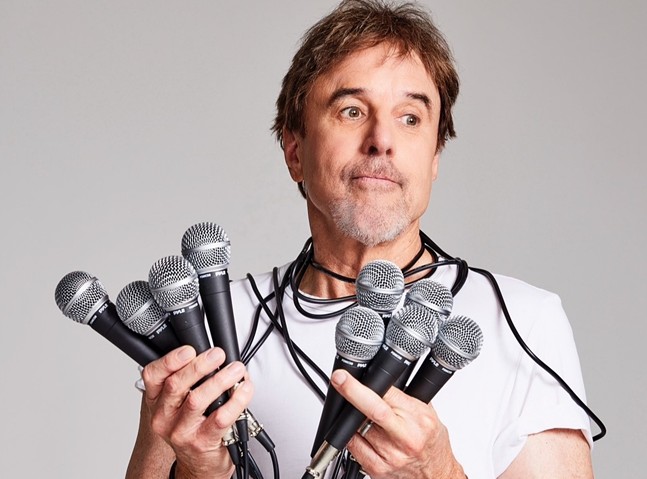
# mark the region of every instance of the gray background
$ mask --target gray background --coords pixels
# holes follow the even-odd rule
[[[305,208],[283,166],[282,155],[269,132],[278,87],[302,32],[337,2],[102,1],[72,0],[63,1],[5,0],[0,2],[0,37],[1,279],[3,332],[0,336],[2,375],[0,451],[3,477],[115,478],[123,475],[136,431],[139,397],[132,385],[138,374],[133,363],[92,330],[62,317],[53,300],[54,285],[69,271],[80,269],[98,275],[114,298],[126,282],[146,278],[150,265],[161,256],[178,253],[183,230],[198,221],[215,220],[228,231],[233,245],[232,277],[263,271],[294,258],[307,236]],[[642,354],[645,332],[645,262],[641,246],[645,243],[645,124],[647,75],[644,1],[526,1],[426,1],[455,52],[462,80],[462,91],[455,111],[459,136],[445,151],[430,208],[424,220],[424,229],[449,251],[473,264],[515,276],[559,293],[572,322],[581,357],[590,406],[605,420],[610,434],[593,449],[597,477],[640,477],[646,443]]]

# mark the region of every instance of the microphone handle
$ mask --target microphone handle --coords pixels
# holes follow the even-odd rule
[[[165,354],[181,346],[181,344],[168,319],[166,319],[160,326],[147,336],[148,340],[162,353]]]
[[[430,353],[428,357],[424,362],[410,383],[405,389],[405,393],[425,403],[429,403],[437,393],[452,376],[455,371],[442,367],[433,357]]]
[[[211,348],[204,321],[202,309],[197,301],[188,306],[171,312],[170,318],[170,322],[182,345],[189,345],[195,348],[197,355]],[[205,412],[207,416],[225,403],[229,397],[228,392],[225,392],[212,403]],[[214,371],[203,378],[194,385],[193,388],[198,386],[215,373]]]
[[[348,402],[336,391],[332,385],[329,385],[321,415],[319,424],[311,452],[311,457],[313,457],[323,442],[325,437],[335,420],[339,417],[339,413]],[[346,371],[356,379],[360,379],[366,371],[367,362],[359,362],[351,361],[342,357],[337,354],[334,361],[333,370],[342,369]]]
[[[197,354],[199,354],[207,350],[211,347],[205,326],[202,310],[197,301],[186,307],[170,312],[170,322],[181,344],[186,345],[190,345],[195,349]]]
[[[226,269],[218,271],[204,273],[199,275],[199,281],[200,293],[209,328],[214,345],[222,348],[226,354],[225,365],[241,359],[235,325],[228,273]]]
[[[119,317],[115,306],[111,301],[107,301],[104,305],[101,306],[89,321],[90,326],[140,365],[144,366],[160,357],[159,352],[149,345],[143,337],[135,333],[125,326]]]
[[[362,379],[363,384],[382,397],[400,376],[411,362],[403,357],[388,345],[383,344],[380,350],[373,359]],[[327,434],[325,439],[327,443],[339,451],[343,449],[360,427],[367,417],[348,402],[344,407]]]

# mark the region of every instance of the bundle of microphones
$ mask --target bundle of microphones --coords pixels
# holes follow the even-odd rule
[[[61,279],[55,290],[55,300],[64,315],[78,322],[89,325],[143,367],[181,345],[191,345],[198,355],[214,346],[222,348],[227,356],[223,366],[240,359],[230,291],[228,268],[230,260],[230,244],[227,234],[218,224],[203,222],[190,227],[182,237],[182,256],[167,256],[154,263],[149,272],[148,281],[133,281],[121,290],[116,299],[116,305],[111,302],[104,287],[96,277],[81,271],[71,272]],[[275,461],[274,444],[267,433],[246,409],[222,440],[236,466],[236,477],[263,478],[247,446],[250,436],[259,441]],[[227,391],[206,409],[206,416],[226,402],[229,396]]]
[[[335,341],[337,350],[333,369],[343,369],[379,395],[383,397],[391,386],[397,387],[416,399],[428,403],[455,372],[469,364],[480,352],[483,340],[482,333],[477,323],[465,316],[450,316],[454,299],[448,288],[430,279],[422,279],[413,284],[405,295],[404,304],[398,309],[405,291],[403,272],[394,264],[383,259],[367,263],[359,273],[355,284],[358,305],[344,312],[336,325]],[[314,479],[323,478],[330,464],[337,460],[333,478],[340,470],[341,458],[347,444],[355,433],[369,430],[371,424],[362,413],[349,403],[331,385],[327,393],[311,454],[312,460],[301,479]],[[350,455],[346,455],[344,478],[350,479],[364,476],[363,471]]]

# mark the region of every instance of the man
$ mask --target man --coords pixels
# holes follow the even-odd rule
[[[451,112],[458,90],[458,81],[445,40],[422,11],[410,5],[390,8],[373,1],[346,1],[308,32],[283,83],[274,130],[282,145],[289,173],[305,197],[313,244],[301,258],[298,272],[288,266],[254,281],[264,296],[278,289],[271,309],[280,303],[286,320],[283,336],[274,330],[247,365],[234,362],[191,391],[191,386],[222,364],[225,355],[217,348],[196,356],[190,347],[179,348],[143,370],[145,387],[140,430],[129,468],[128,477],[166,478],[173,461],[175,478],[223,478],[232,476],[233,468],[227,449],[221,446],[222,436],[248,406],[274,440],[283,477],[300,477],[308,463],[321,406],[313,388],[301,373],[287,347],[289,341],[299,346],[321,369],[329,368],[334,355],[334,327],[340,310],[355,292],[352,280],[368,261],[384,258],[406,269],[438,261],[438,253],[421,246],[420,218],[426,210],[444,142],[454,134]],[[450,381],[429,406],[393,388],[382,399],[341,370],[332,374],[334,388],[374,423],[364,435],[355,434],[347,447],[371,478],[475,478],[592,477],[588,418],[552,380],[523,354],[507,329],[500,308],[486,280],[472,273],[455,299],[454,311],[474,318],[484,331],[485,345],[480,358]],[[583,387],[569,327],[556,296],[511,279],[499,277],[504,296],[522,334],[544,359],[558,361],[567,381],[581,394]],[[248,337],[258,300],[247,281],[231,286],[240,337]],[[209,403],[243,379],[226,404],[206,418],[202,414]],[[451,286],[457,268],[448,266],[433,273],[433,279]],[[262,448],[253,451],[266,477],[271,477]],[[294,282],[284,288],[276,288],[286,277]],[[406,279],[413,282],[428,273],[422,272]],[[343,298],[337,303],[325,303],[325,298]],[[264,314],[258,329],[270,324]]]

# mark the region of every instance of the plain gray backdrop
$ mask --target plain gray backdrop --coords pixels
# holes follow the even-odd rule
[[[2,329],[0,355],[2,359],[0,449],[3,477],[112,478],[123,476],[136,432],[140,395],[132,386],[138,374],[135,364],[92,330],[63,317],[54,303],[54,289],[61,276],[79,268],[100,277],[113,299],[127,282],[146,278],[151,264],[162,256],[177,253],[184,229],[199,221],[215,221],[224,227],[232,240],[231,276],[264,271],[294,258],[308,235],[304,204],[285,170],[281,152],[269,131],[280,82],[303,31],[337,4],[332,0],[259,2],[185,1],[0,0],[0,101]],[[590,405],[608,425],[609,435],[595,445],[593,456],[597,478],[641,477],[647,440],[642,357],[646,331],[645,221],[647,40],[645,3],[636,1],[424,1],[452,45],[463,84],[455,112],[458,135],[445,150],[423,228],[445,249],[475,265],[517,277],[560,294],[575,331]]]

